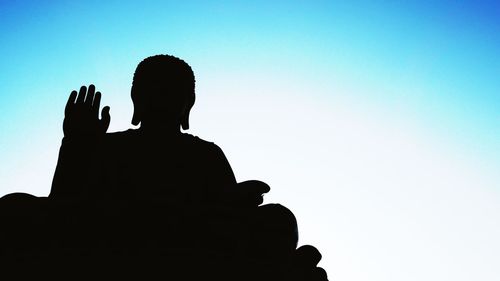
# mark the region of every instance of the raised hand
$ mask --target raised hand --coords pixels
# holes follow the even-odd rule
[[[99,113],[101,96],[101,92],[95,92],[95,85],[89,85],[88,89],[84,86],[81,87],[79,93],[72,91],[65,107],[65,117],[63,125],[63,129],[65,137],[88,137],[99,136],[105,134],[110,124],[109,106],[103,107],[101,115],[103,119],[99,119]]]

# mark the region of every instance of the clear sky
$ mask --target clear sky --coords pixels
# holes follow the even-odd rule
[[[151,55],[165,53],[181,57],[193,67],[197,78],[197,101],[192,113],[190,132],[220,145],[233,167],[238,180],[257,179],[270,183],[272,189],[265,202],[279,202],[293,210],[298,218],[301,244],[314,244],[322,251],[324,259],[320,264],[328,271],[331,281],[500,280],[500,29],[500,1],[98,1],[2,1],[0,7],[0,196],[18,190],[45,197],[49,191],[61,138],[64,105],[71,90],[93,83],[103,94],[103,104],[111,107],[111,132],[131,128],[132,105],[129,94],[133,71],[140,60]]]

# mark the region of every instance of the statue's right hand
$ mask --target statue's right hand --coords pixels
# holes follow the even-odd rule
[[[63,125],[63,129],[65,137],[90,137],[99,136],[105,134],[110,124],[109,106],[104,107],[101,114],[102,118],[99,120],[99,113],[101,96],[101,92],[95,92],[95,85],[89,85],[88,89],[84,86],[81,87],[79,93],[72,91],[66,105],[65,112],[65,117]]]

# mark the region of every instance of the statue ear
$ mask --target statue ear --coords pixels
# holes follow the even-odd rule
[[[140,123],[142,118],[141,117],[140,110],[136,107],[134,107],[134,111],[133,116],[131,123],[136,126]]]
[[[192,106],[193,107],[195,100],[194,91],[189,98],[185,101],[187,102],[186,107],[184,107],[182,116],[181,117],[181,126],[183,130],[188,130],[189,128],[189,117]]]
[[[181,118],[181,126],[183,130],[188,130],[189,128],[189,118],[190,110],[186,110],[188,111],[184,113]]]

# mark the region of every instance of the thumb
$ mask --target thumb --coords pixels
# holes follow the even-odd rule
[[[109,126],[111,117],[110,118],[109,110],[110,112],[110,107],[108,106],[106,106],[102,109],[101,114],[101,118],[100,122],[101,124],[101,128],[104,133],[106,132]]]

